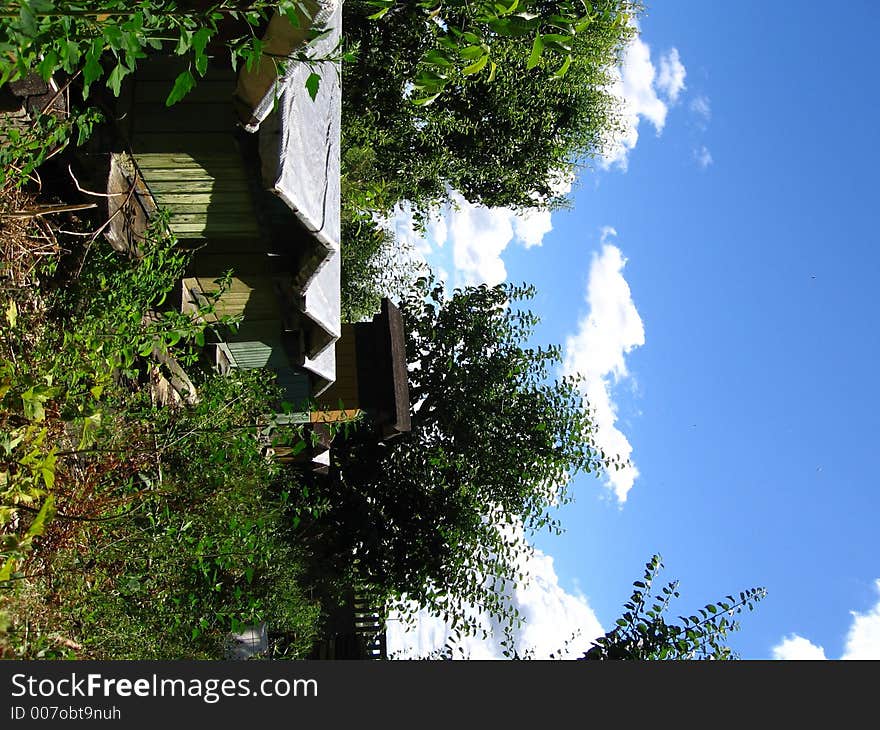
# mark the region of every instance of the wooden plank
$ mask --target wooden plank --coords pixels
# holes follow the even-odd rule
[[[208,102],[219,102],[232,103],[232,99],[235,89],[234,79],[214,80],[201,79],[197,83],[196,87],[188,93],[186,97],[178,103],[183,105]],[[149,103],[164,107],[166,99],[173,86],[173,79],[151,80],[139,77],[136,90],[137,96],[136,101],[140,103]]]
[[[236,147],[234,138],[229,131],[211,132],[205,131],[170,135],[162,133],[140,130],[132,140],[132,148],[135,154],[153,153],[181,152],[190,154],[211,153]]]
[[[191,238],[204,239],[218,236],[219,231],[214,227],[209,227],[202,223],[182,223],[172,225],[173,232],[180,238],[185,239]],[[250,238],[254,236],[255,232],[251,226],[243,226],[236,229],[226,225],[221,234],[227,237],[244,238]]]
[[[177,214],[171,209],[171,220],[172,226],[178,225],[197,224],[206,229],[215,229],[219,233],[228,229],[235,230],[251,229],[257,236],[258,230],[256,222],[252,216],[247,216],[234,212],[228,214],[214,213],[207,217],[204,213],[187,213]]]
[[[167,188],[159,191],[152,187],[155,196],[162,204],[180,211],[180,206],[189,205],[200,205],[204,207],[211,203],[221,206],[235,205],[242,197],[247,195],[248,191],[244,189],[236,190],[211,191],[193,192],[183,191],[177,188],[167,192]]]
[[[190,154],[183,152],[170,152],[168,153],[139,153],[136,157],[138,166],[144,171],[158,169],[188,170],[192,169],[205,170],[216,170],[243,169],[244,165],[240,156],[236,153],[228,154],[214,154],[206,153]]]
[[[262,291],[271,293],[273,297],[275,294],[271,278],[267,276],[253,276],[243,280],[235,275],[229,283],[229,287],[226,291],[226,296],[239,294],[248,295],[255,291]]]
[[[189,182],[200,183],[215,181],[224,185],[228,189],[234,184],[235,189],[251,191],[246,173],[239,167],[214,167],[207,166],[173,167],[151,168],[141,167],[142,175],[145,180],[150,183],[177,183],[172,192],[189,192],[187,188],[181,189],[182,184]],[[211,192],[213,188],[206,190],[196,190],[192,192]]]
[[[252,342],[267,344],[282,351],[280,339],[281,334],[280,321],[269,319],[263,320],[249,319],[242,322],[237,332],[230,334],[227,338],[227,342],[242,343]]]
[[[156,194],[221,193],[227,193],[250,192],[250,187],[247,181],[243,179],[223,179],[189,180],[162,180],[150,179],[149,184],[150,189]]]
[[[269,258],[266,254],[237,252],[233,253],[216,253],[200,252],[194,260],[193,267],[199,276],[217,275],[231,268],[239,275],[261,275],[269,278],[271,274]]]
[[[267,242],[258,236],[253,236],[249,238],[239,238],[231,239],[224,237],[209,237],[202,246],[198,249],[199,255],[206,254],[242,253],[256,256],[259,255],[265,255],[267,251]]]
[[[178,108],[158,109],[150,105],[134,105],[133,110],[133,120],[132,135],[136,137],[143,133],[219,132],[226,131],[231,135],[236,127],[236,119],[231,105],[221,104],[207,104]]]
[[[243,316],[247,322],[253,319],[266,320],[279,317],[279,309],[276,302],[259,302],[249,301],[242,305],[232,305],[225,302],[225,297],[221,297],[220,301],[216,302],[214,313],[216,317],[231,316],[236,317]]]
[[[358,409],[345,409],[339,410],[314,411],[310,413],[310,421],[313,423],[328,423],[352,421],[358,418],[362,412]]]
[[[160,206],[169,209],[173,217],[178,218],[182,216],[208,216],[208,222],[240,217],[254,218],[253,209],[246,198],[239,197],[227,199],[224,203],[213,202],[191,203],[187,204],[171,202],[163,196],[156,196]]]
[[[248,181],[243,168],[227,168],[223,170],[221,175],[214,175],[210,171],[199,168],[165,168],[163,169],[143,169],[143,175],[148,184],[154,182],[176,182],[180,183],[191,181],[212,181],[216,179],[221,179],[227,181]]]
[[[187,61],[178,56],[169,54],[167,55],[154,55],[138,64],[136,75],[136,82],[149,81],[164,81],[172,84],[177,75],[187,68]],[[199,84],[205,81],[222,81],[233,82],[236,78],[235,72],[227,65],[215,65],[211,63],[204,79],[199,80]]]

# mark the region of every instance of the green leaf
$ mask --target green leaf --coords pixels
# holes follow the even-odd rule
[[[306,80],[305,85],[311,99],[314,101],[316,98],[321,80],[319,74],[312,72]]]
[[[464,59],[472,61],[486,55],[486,49],[481,45],[471,45],[459,49],[459,53]]]
[[[9,557],[4,564],[2,569],[0,569],[0,584],[10,580],[13,568],[15,567],[16,561],[14,557]]]
[[[564,77],[572,63],[572,56],[568,55],[562,65],[553,75],[554,78],[560,78]]]
[[[576,33],[583,33],[589,26],[592,22],[592,18],[589,14],[584,16],[575,23],[575,29]]]
[[[178,55],[183,55],[190,49],[193,43],[194,32],[181,28],[179,37],[175,52]]]
[[[304,440],[300,440],[295,444],[291,447],[290,456],[295,456],[299,454],[304,451],[307,446],[307,444]]]
[[[373,20],[378,20],[382,18],[391,8],[391,3],[388,6],[373,14],[368,16],[368,19]]]
[[[111,24],[102,26],[103,36],[107,46],[115,52],[123,48],[125,41],[124,36],[121,30],[118,26]]]
[[[553,43],[558,44],[563,47],[569,44],[571,40],[571,36],[563,34],[543,34],[542,40],[545,44],[549,42],[549,43]]]
[[[483,69],[486,65],[488,61],[488,55],[484,55],[474,63],[466,67],[462,70],[463,74],[468,75],[472,75],[477,73]]]
[[[100,63],[100,59],[104,49],[102,38],[94,38],[86,55],[86,60],[83,69],[83,99],[87,98],[90,85],[95,81],[100,78],[103,73],[103,69]]]
[[[532,69],[539,64],[544,47],[540,32],[535,37],[533,44],[531,53],[527,63],[527,69]]]
[[[53,0],[30,0],[29,5],[34,13],[46,14],[56,10],[55,3]]]
[[[118,97],[120,93],[122,81],[126,75],[132,71],[122,63],[119,62],[110,74],[106,83],[107,87],[110,88],[114,95]]]
[[[167,98],[165,104],[167,108],[178,102],[195,87],[196,81],[191,71],[188,69],[177,76],[172,89]]]
[[[412,101],[413,104],[419,106],[427,106],[433,103],[441,94],[440,92],[434,94],[427,97],[419,98]]]
[[[245,65],[248,71],[254,71],[258,66],[262,57],[263,49],[263,43],[260,39],[255,37],[251,41],[248,48],[247,47],[242,50],[242,54],[245,59]]]
[[[196,70],[203,77],[207,69],[208,58],[205,52],[206,45],[212,34],[210,28],[200,28],[193,36],[192,41],[192,45],[194,53],[194,59]]]
[[[42,404],[42,400],[34,392],[34,388],[30,389],[21,394],[22,409],[26,418],[32,421],[43,421],[45,418],[45,410]]]
[[[302,22],[300,18],[299,11],[294,3],[283,2],[279,4],[279,9],[286,18],[293,28],[298,29],[302,27]]]
[[[446,55],[437,49],[431,49],[425,54],[423,60],[427,63],[447,67],[452,65],[452,62],[448,59]]]
[[[8,322],[10,327],[13,328],[16,326],[18,311],[16,303],[14,300],[10,300],[9,304],[6,310],[6,318]]]
[[[48,81],[57,67],[58,61],[58,56],[53,50],[49,50],[45,55],[41,62],[37,65],[37,70],[40,76],[44,81]],[[67,45],[62,47],[66,49]]]
[[[51,489],[53,487],[55,478],[55,466],[56,458],[54,450],[47,454],[40,466],[39,470],[47,489]]]
[[[37,33],[36,18],[30,4],[27,0],[23,0],[20,7],[19,18],[23,34],[31,38],[35,37]]]
[[[82,54],[79,46],[74,40],[68,40],[66,44],[62,44],[62,68],[68,73],[72,73],[78,68]]]

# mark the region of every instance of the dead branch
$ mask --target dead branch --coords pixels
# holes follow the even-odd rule
[[[98,203],[83,203],[81,204],[58,204],[46,205],[35,208],[26,209],[5,214],[1,217],[13,219],[28,219],[57,213],[72,212],[96,208]]]

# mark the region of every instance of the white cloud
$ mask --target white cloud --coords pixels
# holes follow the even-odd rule
[[[507,272],[501,254],[514,237],[513,217],[504,209],[492,209],[472,205],[461,199],[457,199],[457,207],[449,209],[445,217],[452,247],[454,267],[462,275],[465,284],[474,284],[482,281],[491,284],[497,284],[506,279]]]
[[[677,48],[673,48],[660,58],[660,68],[656,83],[657,88],[673,103],[677,102],[680,92],[685,89],[686,70],[680,59]]]
[[[695,126],[699,132],[705,132],[712,117],[711,103],[708,97],[704,95],[700,95],[691,100],[689,107],[692,114],[695,119]],[[693,157],[697,164],[701,169],[705,169],[713,163],[713,158],[709,149],[705,144],[700,143],[694,146],[693,151]]]
[[[497,284],[506,279],[507,273],[502,254],[514,241],[527,248],[542,246],[544,237],[553,229],[551,211],[538,208],[517,211],[503,207],[490,208],[470,203],[457,192],[452,192],[452,204],[444,207],[429,223],[424,234],[416,230],[411,209],[407,206],[399,206],[387,224],[391,226],[400,240],[407,244],[435,268],[454,272],[454,285]],[[573,180],[561,174],[552,189],[555,194],[565,196],[571,189]]]
[[[446,218],[441,216],[433,219],[429,222],[428,231],[431,239],[438,247],[443,247],[448,238],[448,228]]]
[[[825,653],[823,647],[815,645],[808,640],[795,634],[792,634],[784,639],[781,643],[773,648],[772,653],[775,660],[822,660],[826,659]]]
[[[653,124],[658,134],[662,133],[667,113],[667,106],[657,95],[654,85],[656,70],[650,58],[650,47],[637,36],[627,47],[624,52],[622,65],[611,73],[612,78],[611,93],[619,99],[621,107],[621,127],[607,144],[602,156],[601,164],[606,169],[615,166],[625,171],[628,164],[628,154],[638,143],[640,117],[645,117]]]
[[[711,120],[712,113],[710,100],[706,95],[701,95],[696,97],[691,101],[690,106],[691,111],[695,114],[703,125],[704,125]]]
[[[577,334],[566,338],[563,372],[568,375],[581,374],[585,377],[584,393],[592,409],[595,424],[597,445],[610,457],[619,456],[623,461],[630,460],[633,447],[617,426],[617,408],[612,397],[612,387],[628,377],[625,355],[645,343],[644,325],[633,301],[629,286],[622,273],[626,262],[619,248],[607,242],[617,231],[609,227],[602,230],[602,248],[600,253],[593,255],[588,280],[587,299],[590,309],[588,314],[579,322]],[[624,503],[639,473],[634,464],[629,463],[619,470],[611,469],[606,475],[606,484],[614,493],[619,503]]]
[[[542,245],[544,236],[552,230],[551,212],[547,210],[533,209],[514,216],[513,220],[516,237],[527,248]]]
[[[705,169],[713,163],[713,159],[710,151],[705,145],[701,145],[696,149],[694,151],[694,157],[698,165],[703,169]]]
[[[877,602],[867,613],[851,611],[852,621],[847,634],[843,654],[840,658],[844,660],[880,660],[880,597]],[[827,659],[823,648],[796,634],[791,634],[772,649],[773,659]],[[875,589],[880,595],[880,578],[875,583]]]
[[[610,73],[612,80],[610,91],[620,100],[622,126],[607,143],[600,164],[605,170],[615,166],[624,171],[627,169],[629,152],[637,145],[639,137],[639,125],[642,118],[647,119],[654,127],[657,134],[661,134],[665,125],[669,104],[674,104],[685,87],[686,68],[682,63],[677,49],[673,48],[659,58],[659,74],[651,59],[650,46],[637,34],[624,51],[621,65]],[[660,98],[658,91],[666,100]]]
[[[424,258],[432,249],[431,244],[416,228],[413,213],[408,205],[398,205],[390,219],[378,219],[380,224],[390,228],[406,250],[413,250]],[[440,241],[438,245],[442,246],[446,238],[446,232],[445,227],[435,226]]]
[[[561,658],[574,658],[583,654],[595,638],[605,633],[585,595],[567,593],[559,584],[552,557],[536,549],[520,564],[528,578],[519,585],[506,587],[505,597],[522,615],[524,624],[513,632],[516,649],[520,654],[528,653],[537,659],[547,659],[552,653]],[[408,629],[398,620],[388,621],[387,646],[389,654],[402,658],[424,657],[444,647],[452,636],[448,626],[439,618],[422,610],[417,612],[414,626]],[[458,641],[455,656],[473,659],[504,659],[503,630],[484,613],[477,614],[479,626],[488,633],[488,638],[466,637]],[[520,530],[517,537],[520,541],[525,539]],[[564,644],[577,635],[566,648]]]
[[[879,600],[870,611],[864,614],[853,611],[851,614],[853,618],[846,640],[843,659],[880,659],[880,600]],[[880,595],[880,578],[875,583],[875,589]]]

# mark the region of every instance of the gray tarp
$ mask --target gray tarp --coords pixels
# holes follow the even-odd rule
[[[278,15],[274,18],[266,36],[281,50],[287,44],[300,44],[283,51],[288,54],[305,51],[312,62],[289,62],[284,77],[275,83],[267,82],[265,68],[250,76],[242,74],[237,95],[251,103],[252,117],[246,128],[254,132],[258,127],[263,183],[283,199],[313,236],[318,261],[311,276],[302,287],[304,316],[319,330],[310,339],[320,347],[307,355],[304,366],[328,384],[335,380],[335,342],[340,334],[340,152],[341,84],[339,63],[330,59],[336,55],[341,34],[341,0],[322,0],[311,4],[315,13],[313,27],[329,29],[326,33],[307,46],[303,45],[303,34]],[[306,83],[313,72],[320,79],[316,99],[311,98]],[[252,97],[262,91],[264,96],[256,102]]]

